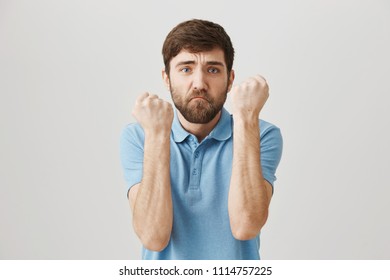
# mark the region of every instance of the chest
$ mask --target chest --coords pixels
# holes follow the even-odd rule
[[[171,183],[173,199],[179,204],[185,204],[185,206],[194,206],[198,205],[203,209],[208,209],[216,204],[221,205],[227,201],[232,167],[232,141],[221,141],[211,140],[200,144],[189,141],[178,143],[171,143],[171,158],[170,165]]]

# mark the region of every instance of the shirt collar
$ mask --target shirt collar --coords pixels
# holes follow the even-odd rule
[[[206,138],[213,138],[219,141],[224,141],[230,138],[232,134],[232,121],[230,113],[223,107],[221,111],[221,116],[217,124],[211,132]],[[178,118],[176,110],[175,109],[174,115],[174,119],[172,125],[172,129],[173,137],[174,141],[178,143],[183,141],[191,134],[184,129],[181,124]]]

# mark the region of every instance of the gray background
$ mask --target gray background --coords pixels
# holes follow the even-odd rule
[[[266,77],[270,85],[270,97],[260,117],[276,124],[282,129],[285,144],[283,157],[278,172],[269,220],[262,233],[262,258],[267,259],[390,259],[389,191],[390,143],[388,106],[390,90],[390,5],[388,1],[198,1],[145,1],[63,0],[12,1],[0,0],[0,259],[136,259],[140,257],[140,244],[133,232],[119,157],[119,136],[126,123],[134,121],[130,113],[136,97],[145,90],[156,93],[169,100],[169,95],[161,80],[161,45],[168,31],[179,22],[192,18],[201,18],[215,21],[223,25],[232,38],[236,51],[236,83],[258,73]]]

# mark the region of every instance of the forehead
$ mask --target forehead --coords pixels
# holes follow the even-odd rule
[[[196,63],[204,64],[211,61],[214,62],[219,62],[226,66],[225,63],[224,53],[222,49],[216,48],[209,51],[206,51],[194,53],[189,51],[185,49],[181,50],[179,54],[172,58],[171,63],[171,65],[175,66],[177,64],[184,61],[192,61]]]

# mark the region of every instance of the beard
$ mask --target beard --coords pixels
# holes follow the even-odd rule
[[[178,92],[171,84],[171,95],[174,105],[188,122],[199,124],[204,124],[208,123],[215,118],[218,113],[222,109],[227,97],[228,86],[226,86],[226,89],[222,92],[218,94],[218,98],[212,98],[206,91],[202,90],[193,90],[187,97],[185,94]]]

